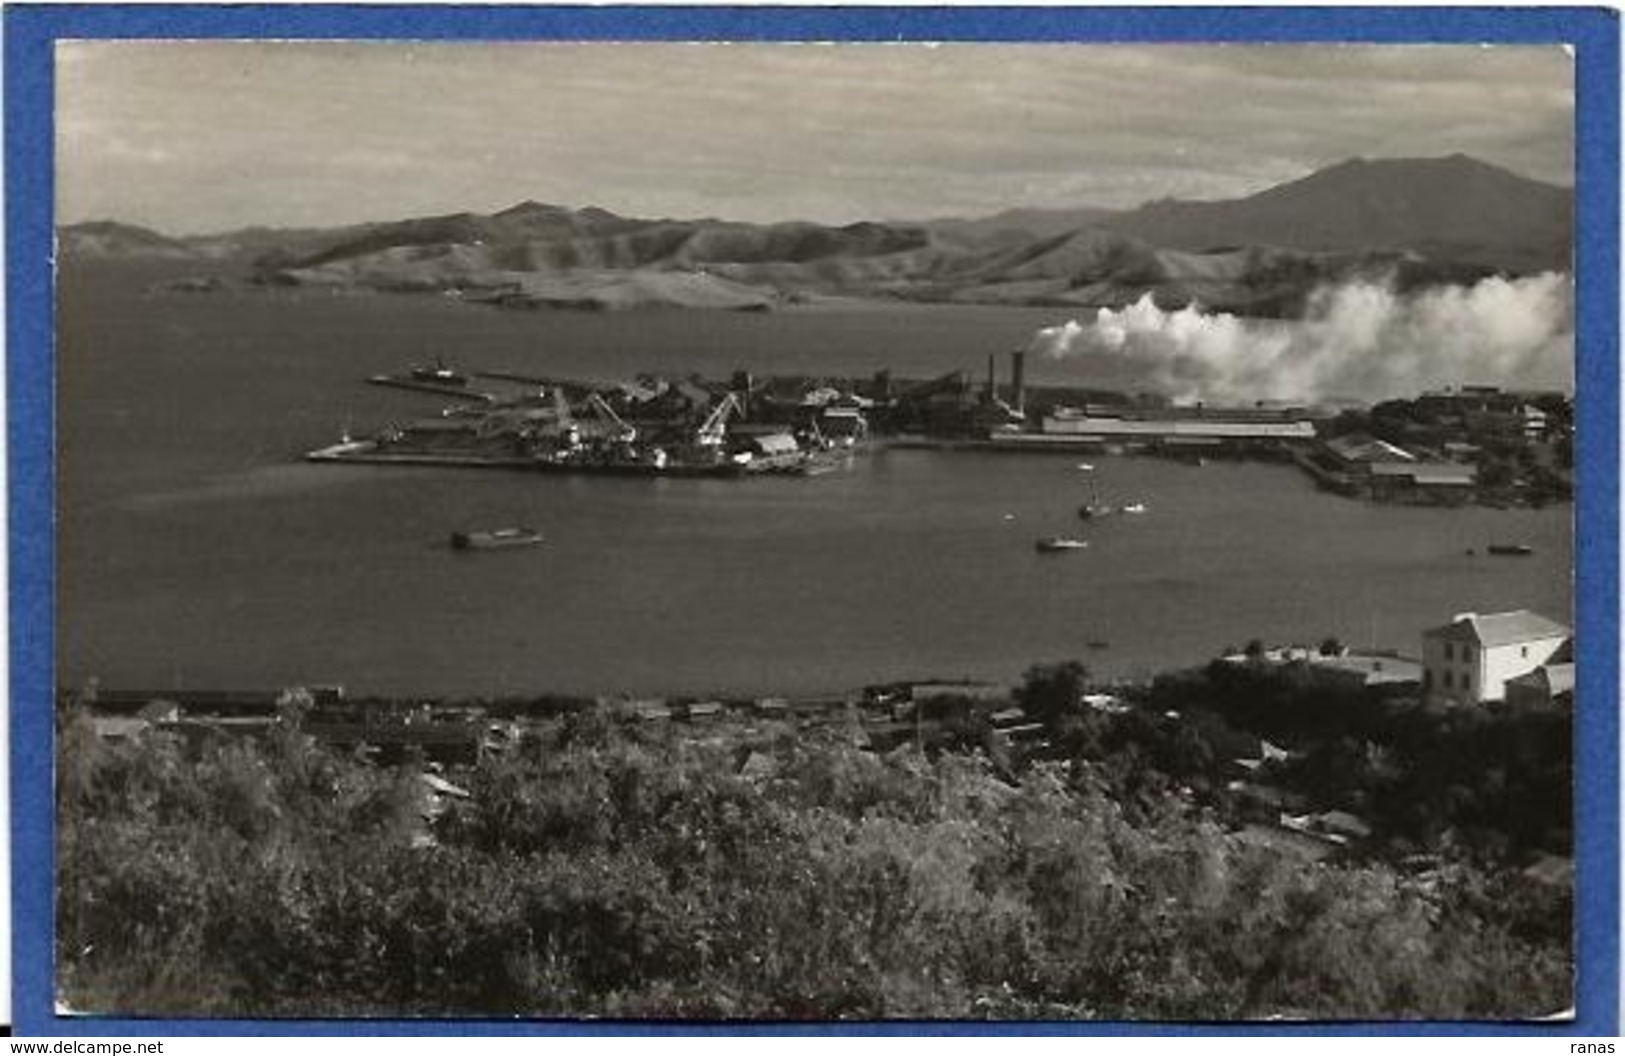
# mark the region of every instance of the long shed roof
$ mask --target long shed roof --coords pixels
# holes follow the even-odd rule
[[[1371,475],[1378,477],[1410,478],[1415,484],[1469,486],[1476,482],[1477,473],[1474,465],[1443,462],[1373,462],[1370,466]]]

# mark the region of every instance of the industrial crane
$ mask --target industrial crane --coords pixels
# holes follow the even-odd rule
[[[589,408],[597,413],[601,417],[613,423],[619,430],[617,440],[624,443],[633,443],[637,437],[637,430],[618,415],[602,396],[594,392],[589,394],[586,401]]]
[[[726,425],[730,416],[743,411],[737,394],[729,392],[698,428],[696,435],[697,442],[701,445],[714,447],[719,445],[726,439]]]

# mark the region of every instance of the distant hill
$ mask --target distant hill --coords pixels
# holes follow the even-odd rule
[[[1149,291],[1167,308],[1189,303],[1253,314],[1293,314],[1317,285],[1357,275],[1393,278],[1404,286],[1471,281],[1488,274],[1566,268],[1571,250],[1571,192],[1458,155],[1438,159],[1352,160],[1245,198],[1221,201],[1157,201],[1131,211],[1013,209],[981,219],[830,225],[632,218],[593,207],[578,209],[527,201],[488,215],[467,212],[321,230],[252,229],[183,239],[110,223],[74,225],[60,231],[65,254],[77,257],[186,256],[237,264],[262,283],[449,292],[499,304],[616,308],[649,304],[756,309],[809,295],[877,296],[963,303],[1087,306],[1128,304]]]
[[[92,221],[59,228],[57,243],[59,256],[70,259],[165,258],[182,259],[198,256],[191,248],[182,242],[142,227],[111,221]]]
[[[1083,228],[1108,223],[1123,211],[1092,207],[1066,209],[1009,209],[987,217],[970,219],[948,218],[929,220],[919,224],[943,241],[978,248],[1010,247],[1035,240],[1053,237]]]
[[[1105,221],[1113,229],[1168,248],[1201,249],[1224,246],[1264,245],[1311,250],[1401,250],[1509,270],[1563,269],[1569,267],[1572,239],[1572,194],[1569,190],[1529,179],[1458,153],[1449,157],[1425,159],[1350,160],[1242,199],[1210,202],[1163,200]]]

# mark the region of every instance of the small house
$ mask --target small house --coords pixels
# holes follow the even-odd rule
[[[1567,626],[1525,609],[1491,614],[1463,613],[1448,624],[1425,631],[1422,636],[1424,698],[1434,703],[1473,704],[1505,701],[1508,682],[1536,671],[1557,658],[1572,636]]]

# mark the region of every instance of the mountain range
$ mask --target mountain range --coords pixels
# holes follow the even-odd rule
[[[464,213],[322,229],[253,228],[215,235],[174,238],[141,228],[104,221],[62,227],[58,245],[62,260],[149,258],[186,260],[257,283],[446,292],[512,307],[614,308],[656,304],[755,310],[813,296],[876,296],[935,302],[1119,307],[1151,291],[1165,308],[1189,303],[1257,315],[1295,315],[1315,287],[1355,276],[1383,277],[1404,287],[1473,281],[1488,274],[1568,269],[1572,242],[1572,193],[1461,155],[1428,159],[1350,160],[1244,198],[1209,201],[1160,200],[1132,209],[1011,210],[983,218],[831,225],[631,218],[593,207],[574,209],[528,201],[492,214]]]

